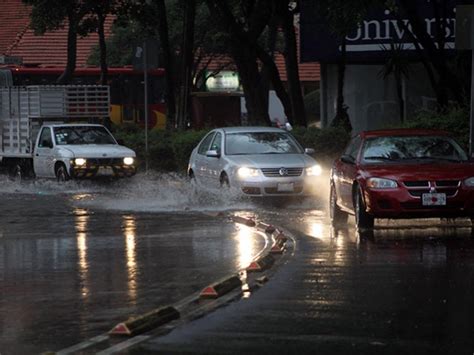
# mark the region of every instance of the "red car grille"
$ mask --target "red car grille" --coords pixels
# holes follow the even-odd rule
[[[440,180],[431,182],[426,180],[421,181],[404,181],[403,183],[407,189],[410,195],[414,197],[421,197],[423,193],[428,193],[432,192],[430,188],[434,188],[436,192],[445,193],[447,197],[451,197],[455,196],[461,183],[461,180]]]

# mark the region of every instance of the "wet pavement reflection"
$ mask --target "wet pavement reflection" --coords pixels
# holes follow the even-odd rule
[[[0,191],[2,202],[0,209],[2,220],[0,226],[0,354],[28,354],[56,351],[107,331],[117,323],[135,314],[141,314],[157,307],[170,304],[199,291],[210,283],[243,267],[265,246],[266,240],[254,231],[237,226],[224,217],[209,216],[199,211],[185,210],[177,201],[175,211],[161,211],[160,201],[156,201],[156,212],[134,211],[141,201],[137,198],[130,202],[130,208],[123,211],[113,207],[115,192],[101,187],[91,192],[75,192],[72,185],[65,191],[44,193],[42,186],[17,187],[22,191]]]

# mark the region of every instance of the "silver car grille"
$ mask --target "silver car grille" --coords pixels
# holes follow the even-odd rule
[[[279,168],[263,168],[261,169],[265,177],[294,177],[301,176],[302,172],[303,172],[303,168],[288,168],[283,167]]]

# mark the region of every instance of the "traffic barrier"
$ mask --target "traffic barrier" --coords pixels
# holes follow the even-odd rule
[[[131,336],[136,335],[160,326],[171,321],[179,318],[180,316],[179,312],[172,306],[168,306],[166,307],[160,308],[149,312],[143,315],[136,317],[129,318],[127,321],[118,324],[108,333],[111,335],[120,335]]]
[[[229,292],[238,287],[242,287],[242,282],[238,275],[235,275],[228,278],[219,281],[203,289],[200,294],[200,298],[217,298]]]
[[[276,229],[275,232],[272,233],[272,235],[275,241],[282,240],[285,242],[289,239],[285,236],[285,234],[280,230]]]
[[[266,233],[271,234],[275,231],[275,227],[269,224],[264,223],[262,222],[258,222],[256,226],[258,230],[263,231]]]
[[[259,272],[263,271],[271,267],[273,264],[275,260],[271,254],[267,254],[267,255],[256,260],[250,263],[250,265],[246,268],[247,272],[253,272],[251,271]]]
[[[243,224],[250,227],[255,227],[256,224],[254,220],[250,218],[247,218],[239,216],[232,216],[231,218],[234,222],[238,223]]]
[[[281,238],[277,239],[276,239],[270,251],[271,253],[280,254],[284,252],[285,246],[286,241]]]

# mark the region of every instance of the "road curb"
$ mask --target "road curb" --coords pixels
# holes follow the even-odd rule
[[[275,261],[274,257],[270,254],[266,254],[268,255],[263,256],[260,258],[250,263],[250,264],[246,269],[247,272],[259,272],[264,271],[268,269],[273,265]]]
[[[180,314],[173,306],[168,306],[166,307],[158,308],[140,316],[130,318],[126,321],[117,324],[108,334],[112,335],[133,336],[147,331],[160,326],[173,320],[180,318]]]
[[[233,290],[238,287],[242,287],[242,282],[238,275],[235,275],[222,279],[206,287],[202,290],[200,294],[200,298],[217,298]]]
[[[243,224],[250,227],[255,227],[256,225],[255,220],[251,218],[249,218],[238,216],[230,216],[231,220],[236,223]]]

